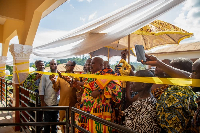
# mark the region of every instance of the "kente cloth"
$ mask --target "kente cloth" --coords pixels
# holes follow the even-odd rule
[[[159,123],[159,124],[166,132],[171,133],[185,132],[189,132],[191,124],[191,121],[193,117],[194,113],[197,108],[197,105],[195,101],[196,97],[196,94],[193,92],[191,87],[183,86],[171,86],[165,90],[158,99],[157,102],[157,108],[156,106],[157,114],[157,119]]]
[[[88,113],[90,113],[94,102],[93,96],[92,98],[90,95],[92,91],[93,90],[88,89],[90,88],[84,87],[83,86],[84,91],[81,98],[81,102],[79,107],[75,107],[82,110]],[[79,115],[77,122],[78,125],[86,129],[88,120],[85,116],[81,115]],[[92,82],[96,80],[92,78],[85,78],[84,77],[83,82],[86,84],[90,82]],[[77,130],[76,129],[76,133],[81,133],[81,131]],[[88,73],[86,74],[90,74],[92,73]]]
[[[38,89],[40,81],[40,79],[35,80],[37,75],[37,73],[33,73],[29,74],[27,78],[23,84],[25,88],[29,89],[34,92],[39,93]],[[36,101],[36,95],[35,95],[31,93],[29,93],[29,95],[30,99]],[[38,100],[39,102],[41,101],[39,100]]]
[[[112,80],[102,79],[95,79],[91,80],[91,78],[89,82],[89,80],[86,81],[84,85],[85,89],[84,92],[86,91],[87,93],[83,95],[82,96],[83,103],[86,104],[87,104],[88,101],[88,106],[84,107],[83,105],[83,110],[85,110],[89,112],[94,115],[104,119],[107,120],[111,121],[111,115],[112,111],[111,102],[116,103],[120,103],[122,95],[121,92],[121,82]],[[99,133],[112,132],[112,129],[102,125],[102,124],[99,123],[92,120],[87,120],[87,130],[93,133]],[[98,75],[115,75],[114,71],[111,69],[105,68],[107,69],[104,69],[94,74]],[[88,99],[92,97],[91,96],[87,96],[93,91],[94,91],[97,90],[101,93],[100,94],[97,98]]]
[[[77,113],[75,113],[75,123],[81,127],[86,129],[87,123],[87,118]],[[79,102],[75,104],[75,106],[77,109],[81,109],[82,108],[81,104],[83,103]],[[75,129],[75,133],[83,133],[81,131],[76,128]]]
[[[128,108],[124,110],[125,119],[125,123],[126,127],[127,127],[137,132],[142,133],[159,133],[161,130],[157,122],[156,115],[156,103],[157,103],[156,99],[152,96],[145,99],[138,100],[132,103]]]
[[[91,109],[93,105],[94,101],[93,97],[90,96],[92,92],[93,91],[86,87],[83,87],[84,91],[81,98],[81,102],[82,104],[80,106],[81,109],[86,112],[90,113]],[[91,78],[84,78],[83,81],[84,84],[87,84],[91,82],[93,82],[97,79]],[[87,74],[92,74],[90,72]]]

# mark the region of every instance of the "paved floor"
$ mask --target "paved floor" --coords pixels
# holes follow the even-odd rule
[[[0,111],[0,123],[12,123],[13,122],[13,118],[10,116],[14,113],[10,111],[11,112],[5,111]],[[23,133],[25,132],[21,132],[19,131],[15,132],[12,126],[8,126],[6,127],[0,127],[0,133]],[[58,133],[61,133],[61,130],[59,130]],[[1,103],[0,106],[1,107],[2,107]],[[29,133],[29,131],[26,132]]]
[[[5,111],[0,111],[0,123],[12,123],[13,121],[12,116],[11,118],[12,112],[10,111],[11,112]],[[9,127],[0,127],[0,133],[21,133],[19,132],[15,132],[12,126],[7,126]],[[0,106],[2,107],[1,103]]]

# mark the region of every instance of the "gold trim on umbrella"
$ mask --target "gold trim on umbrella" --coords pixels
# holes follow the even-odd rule
[[[189,38],[194,35],[192,34],[194,33],[190,33],[176,26],[166,22],[160,20],[156,20],[147,25],[132,33],[132,34],[141,35],[153,35],[157,36],[167,34],[173,34],[186,35],[182,37],[178,40],[178,44],[179,44],[181,40],[188,38]]]

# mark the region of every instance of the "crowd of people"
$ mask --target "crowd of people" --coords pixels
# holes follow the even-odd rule
[[[122,86],[122,82],[117,80],[101,79],[83,77],[77,78],[62,75],[62,73],[57,70],[57,64],[56,60],[50,60],[50,72],[59,74],[59,76],[51,75],[43,75],[36,73],[30,74],[24,84],[24,86],[36,92],[40,95],[39,106],[66,106],[75,107],[81,110],[101,118],[127,127],[135,131],[140,133],[179,132],[198,132],[200,126],[199,113],[195,119],[194,117],[198,107],[198,96],[200,90],[198,87],[161,84],[157,84],[138,82],[125,82],[126,87]],[[156,66],[155,71],[149,70],[140,70],[134,73],[134,67],[132,67],[129,74],[130,76],[147,77],[174,78],[185,78],[200,79],[200,58],[193,63],[190,59],[181,58],[175,59],[171,61],[167,60],[160,60],[154,56],[146,55],[147,61],[142,63],[146,65]],[[120,73],[122,66],[118,64],[113,71],[108,62],[99,57],[93,57],[95,58],[90,58],[85,62],[84,69],[84,74],[107,75],[111,75],[120,76]],[[93,133],[114,132],[119,132],[113,129],[87,118],[82,115],[76,114],[76,123],[80,126]],[[40,112],[40,121],[50,122],[65,121],[65,111],[46,111],[44,112]],[[74,73],[74,68],[76,64],[73,60],[66,63],[66,73]],[[44,126],[44,133],[56,133],[57,129],[56,125],[52,126]],[[44,62],[40,60],[35,63],[37,71],[44,71]],[[31,107],[35,106],[31,101],[37,99],[31,93],[29,104]],[[121,56],[123,60],[126,60],[126,51],[123,51]],[[122,89],[125,89],[125,103],[122,99],[123,93]],[[63,126],[61,126],[62,132],[65,132]],[[34,111],[30,113],[34,118]],[[77,133],[82,131],[76,130]],[[122,107],[123,103],[126,105]]]

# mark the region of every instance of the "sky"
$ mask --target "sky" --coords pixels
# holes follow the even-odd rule
[[[129,4],[137,0],[68,0],[59,7],[52,12],[41,20],[38,29],[33,43],[33,47],[40,45],[45,44],[65,35],[70,31],[85,24],[105,15],[120,8]],[[200,41],[200,0],[186,0],[185,2],[174,8],[168,12],[162,15],[158,19],[173,24],[189,32],[194,33],[194,36],[188,39],[181,41],[181,43],[193,42]],[[30,63],[38,59],[51,60],[31,55]],[[10,45],[12,43],[19,43],[17,36],[10,41]],[[111,64],[120,59],[116,57],[111,59]],[[11,53],[8,53],[8,59],[12,59]],[[135,61],[135,58],[131,58],[131,60]]]

